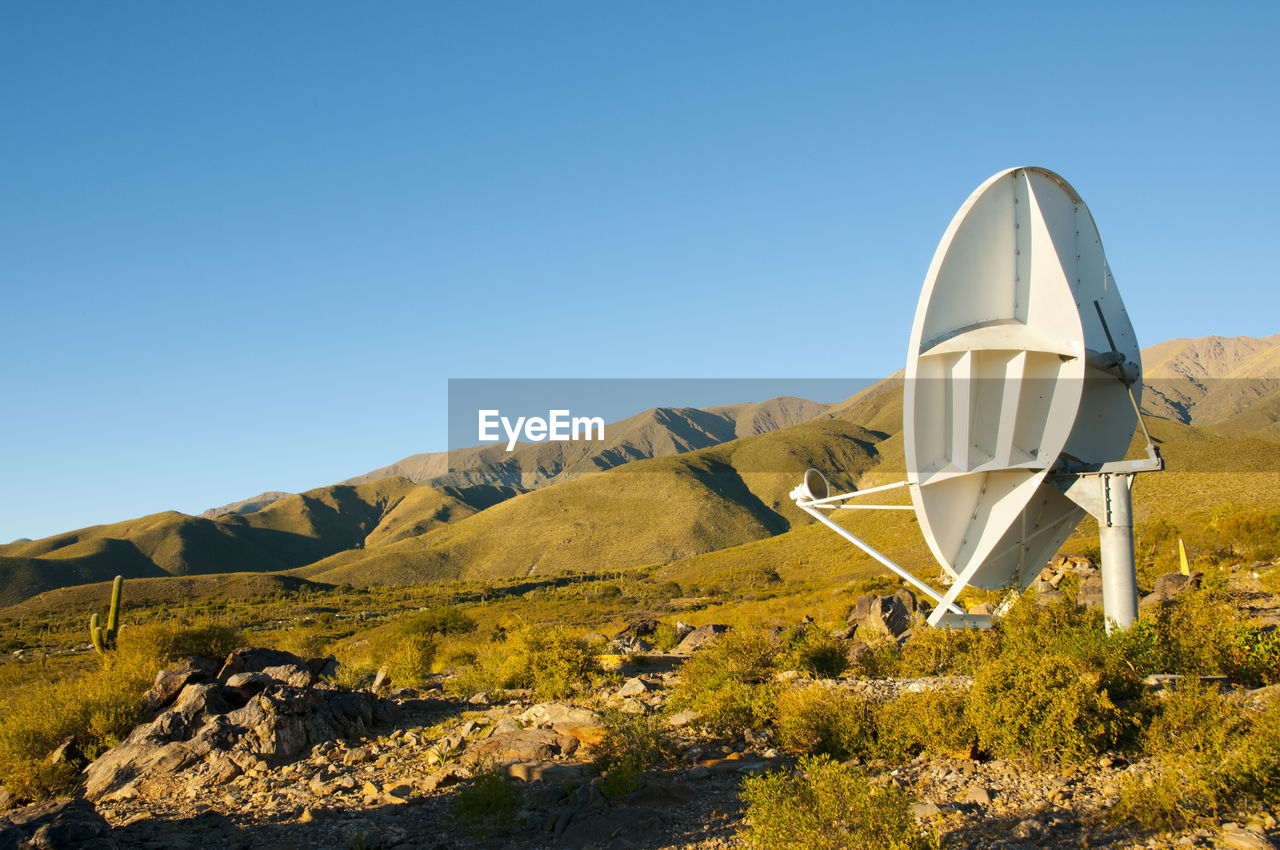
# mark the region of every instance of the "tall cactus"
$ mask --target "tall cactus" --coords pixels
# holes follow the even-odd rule
[[[119,618],[119,612],[122,593],[123,577],[118,575],[114,580],[106,628],[101,628],[99,614],[92,613],[89,624],[92,643],[96,651],[101,654],[115,649]]]

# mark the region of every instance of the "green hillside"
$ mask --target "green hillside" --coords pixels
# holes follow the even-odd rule
[[[782,533],[803,516],[791,506],[787,493],[796,485],[797,471],[816,465],[842,470],[845,480],[874,465],[879,435],[841,419],[822,419],[674,457],[645,460],[520,495],[480,513],[421,536],[359,551],[343,552],[294,572],[323,582],[359,585],[538,575],[567,570],[621,569],[666,562]]]
[[[117,574],[132,578],[244,572],[278,572],[309,564],[340,551],[364,546],[368,537],[378,530],[378,539],[416,528],[424,531],[489,506],[514,492],[495,488],[421,488],[404,479],[390,478],[357,486],[336,485],[281,499],[262,511],[244,515],[229,513],[211,520],[170,511],[110,525],[95,526],[39,540],[0,546],[0,604],[10,604],[53,588],[108,580]],[[385,517],[393,520],[388,528],[380,529]]]

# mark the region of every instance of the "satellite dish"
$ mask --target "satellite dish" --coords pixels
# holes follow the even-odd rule
[[[904,431],[907,474],[921,530],[936,559],[953,579],[981,588],[1026,587],[1076,526],[1084,511],[1044,479],[1061,455],[1091,463],[1123,458],[1138,420],[1125,384],[1099,368],[1111,361],[1137,375],[1140,356],[1133,330],[1112,279],[1093,218],[1077,192],[1057,174],[1040,168],[1015,168],[993,175],[968,198],[943,236],[924,283],[909,343],[904,400]]]
[[[1077,192],[1060,176],[1044,168],[1024,167],[998,172],[972,193],[948,226],[928,271],[911,331],[904,388],[906,482],[925,542],[953,584],[929,621],[935,625],[957,612],[953,602],[962,588],[1027,587],[1088,511],[1104,519],[1104,549],[1119,564],[1127,539],[1128,559],[1112,573],[1128,572],[1128,578],[1109,578],[1104,557],[1104,587],[1108,618],[1127,626],[1137,615],[1128,491],[1133,473],[1162,467],[1149,438],[1149,459],[1122,463],[1137,424],[1141,371],[1139,346],[1109,269],[1093,217]],[[798,505],[850,538],[818,510],[843,498],[826,495]],[[1120,487],[1109,480],[1111,475],[1126,476]]]

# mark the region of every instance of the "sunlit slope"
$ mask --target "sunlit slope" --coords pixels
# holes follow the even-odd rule
[[[129,578],[238,572],[275,572],[304,565],[346,549],[365,545],[366,538],[410,495],[420,499],[418,487],[405,479],[386,479],[354,487],[339,485],[288,497],[263,510],[247,515],[227,514],[212,520],[171,511],[114,524],[95,526],[38,540],[0,546],[0,603],[11,603],[48,589],[105,580],[119,574]],[[493,503],[493,494],[477,493],[477,505],[466,504],[463,490],[442,494],[420,514],[405,508],[397,515],[402,521],[426,530],[444,522],[447,517],[467,514]]]
[[[507,500],[473,516],[421,536],[361,551],[342,552],[294,573],[328,583],[379,584],[535,575],[570,570],[624,569],[652,563],[663,563],[784,532],[799,515],[786,496],[806,467],[822,464],[842,469],[849,478],[874,464],[876,435],[846,421],[822,419],[674,457],[638,461],[609,471],[565,481]]]
[[[131,578],[124,590],[126,608],[157,604],[172,606],[176,612],[185,606],[199,606],[212,601],[235,600],[259,600],[279,594],[297,594],[329,587],[285,574],[257,573],[225,573],[216,575],[142,578]],[[34,614],[64,611],[91,611],[103,609],[111,593],[111,582],[104,581],[49,590],[10,606],[0,609],[0,618],[17,618]]]
[[[829,405],[794,397],[780,397],[765,401],[713,407],[707,409],[656,407],[605,426],[604,440],[582,440],[517,444],[510,452],[504,443],[445,452],[414,455],[343,482],[349,484],[375,480],[390,475],[403,476],[415,482],[436,485],[461,485],[494,484],[526,490],[616,467],[632,461],[680,454],[793,425],[821,416]]]

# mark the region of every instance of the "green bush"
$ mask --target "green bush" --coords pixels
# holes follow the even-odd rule
[[[1155,756],[1155,765],[1141,776],[1130,777],[1122,784],[1120,800],[1110,813],[1114,820],[1133,822],[1150,829],[1182,829],[1223,813],[1257,804],[1270,807],[1280,804],[1280,696],[1272,694],[1259,709],[1245,710],[1237,702],[1194,680],[1188,680],[1166,696],[1145,735],[1145,749]]]
[[[497,766],[482,766],[477,769],[470,782],[463,786],[454,797],[452,814],[455,823],[465,831],[474,835],[483,835],[508,830],[515,825],[520,795],[513,781]]]
[[[1067,654],[1016,655],[1009,653],[987,662],[978,671],[967,702],[967,718],[976,730],[980,747],[1003,758],[1040,764],[1053,763],[1081,763],[1118,744],[1126,733],[1134,731],[1134,719],[1115,705],[1096,667]]]
[[[779,691],[776,700],[776,721],[777,739],[780,747],[793,753],[829,756],[838,760],[870,755],[875,748],[877,731],[873,707],[866,698],[815,684],[805,688],[789,688]]]
[[[692,709],[698,713],[696,724],[711,734],[731,737],[741,735],[746,729],[758,729],[770,723],[774,717],[777,688],[770,684],[752,684],[729,679],[706,691],[692,693],[681,686],[673,695],[670,706],[675,710]]]
[[[601,719],[605,730],[604,738],[592,747],[595,769],[607,775],[603,789],[606,796],[615,797],[639,788],[639,781],[645,770],[655,766],[672,764],[679,759],[679,745],[666,722],[661,716],[646,714],[630,714],[617,711],[605,712]]]
[[[896,760],[905,760],[925,751],[938,753],[957,758],[971,758],[976,755],[978,734],[967,714],[968,691],[956,688],[941,688],[903,694],[878,706],[876,716],[878,735],[878,750],[880,755]]]
[[[910,678],[949,675],[973,675],[986,648],[990,634],[987,630],[920,627],[915,630],[912,638],[902,649],[896,672],[900,676]]]
[[[821,678],[834,678],[842,674],[848,667],[848,659],[847,646],[827,632],[813,626],[807,626],[793,631],[788,638],[789,648],[784,666],[801,671],[805,671]]]
[[[451,684],[451,689],[458,693],[493,692],[515,688],[529,688],[541,699],[560,698],[589,683],[599,672],[598,647],[560,627],[531,626],[518,623],[499,630],[501,639],[478,652],[476,660],[471,669],[458,676]]]
[[[429,636],[433,635],[438,636],[469,634],[477,629],[477,622],[457,607],[439,607],[423,612],[417,612],[401,617],[398,621],[398,628],[401,634],[407,636],[422,635]]]
[[[894,640],[886,638],[864,646],[860,652],[850,655],[848,662],[848,673],[858,678],[869,679],[881,679],[890,678],[898,674],[902,655],[902,650]]]
[[[936,846],[936,842],[920,833],[910,812],[910,797],[894,788],[872,785],[862,772],[822,757],[803,757],[795,773],[774,772],[744,780],[743,796],[748,805],[745,830],[741,836],[749,846],[763,848],[805,848],[809,850],[842,850],[853,847],[874,847],[883,850],[920,850]]]
[[[749,728],[758,728],[772,719],[775,688],[772,683],[784,645],[781,637],[764,629],[733,629],[684,664],[679,685],[672,691],[670,707],[673,711],[692,709],[698,712],[698,724],[714,734],[737,735]]]
[[[1244,619],[1229,597],[1206,589],[1182,594],[1172,601],[1145,609],[1139,624],[1118,639],[1125,644],[1129,660],[1144,672],[1160,672],[1190,675],[1226,675],[1235,683],[1253,686],[1280,682],[1280,635],[1274,630],[1263,630]]]
[[[103,656],[99,668],[55,682],[32,681],[0,703],[0,774],[11,793],[22,799],[39,799],[67,792],[75,784],[84,765],[120,741],[136,724],[145,719],[139,704],[140,696],[151,686],[158,671],[183,656],[198,655],[220,658],[242,643],[235,629],[209,624],[186,627],[170,622],[143,626],[125,626],[120,631],[117,649]],[[50,754],[67,738],[79,754],[53,765]]]
[[[380,627],[349,641],[336,649],[335,654],[339,661],[338,682],[347,687],[363,687],[385,665],[393,687],[415,687],[424,684],[430,675],[437,647],[437,638],[428,634],[402,634],[398,629]]]

